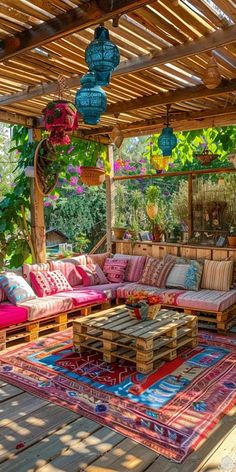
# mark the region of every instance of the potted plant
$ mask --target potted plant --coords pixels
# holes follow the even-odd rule
[[[230,227],[228,238],[228,245],[231,247],[236,247],[236,228],[232,226],[233,227]]]
[[[86,146],[80,159],[80,177],[83,184],[90,186],[94,186],[101,185],[105,180],[105,176],[110,170],[110,166],[107,160],[106,150],[104,146],[100,147],[97,146],[95,147],[89,143]]]
[[[115,220],[113,228],[113,232],[116,239],[123,239],[126,229],[125,215],[126,213],[125,209],[126,199],[126,192],[125,187],[121,184],[116,184],[115,205]]]
[[[147,215],[150,220],[154,220],[157,215],[158,211],[158,200],[160,197],[160,188],[154,185],[150,185],[146,190],[145,194],[146,206],[146,211]]]

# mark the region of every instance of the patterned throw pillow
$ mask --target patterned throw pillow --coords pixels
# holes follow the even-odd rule
[[[43,296],[53,295],[65,291],[71,291],[73,290],[63,274],[59,269],[55,271],[45,271],[47,272],[42,271],[34,272],[34,271],[30,273],[31,284],[33,288],[39,297],[45,297]]]
[[[168,276],[166,283],[166,287],[169,288],[174,288],[185,289],[185,287],[186,277],[191,264],[185,264],[187,265],[181,264],[175,264]]]
[[[115,254],[114,259],[119,259],[119,260],[123,259],[127,259],[128,261],[127,267],[125,273],[125,281],[133,282],[137,282],[140,278],[142,275],[146,260],[146,256],[140,256],[121,254]]]
[[[89,264],[86,266],[77,266],[76,268],[82,279],[83,285],[86,286],[100,285],[109,283],[108,279],[105,276],[101,268],[98,264]]]
[[[190,260],[190,265],[186,274],[185,285],[185,289],[194,291],[198,291],[200,286],[203,270],[203,265],[204,265],[203,261],[197,260]]]
[[[49,271],[50,269],[49,263],[28,264],[27,264],[25,264],[27,263],[23,264],[23,268],[22,271],[24,279],[26,279],[29,284],[30,282],[30,272],[35,271],[33,272],[40,271]]]
[[[110,253],[108,252],[100,254],[95,254],[87,255],[87,264],[98,264],[102,270],[103,268],[106,260],[110,255]]]
[[[233,261],[217,261],[205,260],[204,264],[202,280],[201,284],[201,288],[216,290],[225,291],[229,291],[232,284],[233,274]]]
[[[76,265],[71,262],[69,262],[66,260],[62,260],[60,261],[51,261],[50,263],[50,267],[52,271],[59,270],[61,271],[71,286],[74,287],[82,284],[82,279],[77,270],[77,269]]]
[[[125,275],[125,271],[128,263],[127,259],[122,259],[118,260],[107,258],[104,265],[103,271],[109,282],[116,283],[120,283],[124,281]]]
[[[37,298],[31,287],[23,277],[15,274],[16,273],[6,273],[0,275],[0,287],[5,293],[8,300],[12,303],[16,305],[28,300],[32,299]]]
[[[155,259],[157,258],[148,257],[143,273],[138,283],[148,285],[159,287],[165,287],[168,276],[173,267],[175,263],[173,260],[164,260],[166,259],[161,260]]]

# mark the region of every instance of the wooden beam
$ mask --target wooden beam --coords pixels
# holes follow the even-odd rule
[[[193,99],[216,96],[225,94],[236,90],[236,78],[231,80],[223,80],[221,84],[217,88],[213,89],[209,89],[202,85],[177,89],[177,90],[166,93],[153,94],[151,95],[140,97],[142,98],[128,100],[109,105],[107,109],[106,114],[115,114],[126,113],[132,110],[146,108],[159,105],[164,105],[171,104]]]
[[[194,175],[190,174],[188,176],[188,227],[189,239],[191,239],[193,234],[193,176]]]
[[[82,3],[77,7],[61,14],[41,24],[8,37],[0,41],[0,61],[6,60],[22,53],[30,49],[42,46],[43,44],[58,40],[60,38],[73,33],[90,27],[105,21],[115,16],[132,11],[150,3],[155,0],[90,0],[88,3]]]
[[[210,118],[222,116],[226,116],[236,113],[236,106],[230,106],[221,109],[219,108],[208,109],[199,111],[189,112],[176,112],[170,113],[170,120],[174,127],[175,123],[179,123],[183,121],[187,121],[198,120],[201,122],[204,118]],[[124,125],[120,124],[120,128],[124,133],[137,130],[139,131],[144,130],[152,129],[153,127],[162,128],[166,116],[162,116],[160,117],[147,119],[134,122],[127,125],[123,124]],[[111,133],[113,129],[113,126],[109,126],[105,127],[100,127],[94,129],[81,131],[83,137],[87,137],[91,138],[99,135],[103,135]]]
[[[112,228],[114,224],[114,214],[115,216],[114,208],[114,204],[115,186],[113,180],[114,173],[113,158],[113,147],[114,146],[110,145],[107,147],[107,158],[111,167],[110,175],[106,175],[106,224],[107,246],[107,250],[108,252],[112,252]]]
[[[0,110],[0,122],[8,123],[12,124],[16,124],[21,125],[27,127],[32,127],[33,125],[33,118],[28,118],[25,116],[13,113]]]
[[[218,168],[206,169],[187,171],[183,171],[169,172],[157,174],[146,174],[115,176],[113,178],[114,181],[121,181],[137,179],[150,179],[170,177],[180,176],[197,175],[211,174],[228,173],[236,172],[236,169],[233,167],[227,167],[223,168]]]
[[[144,55],[146,56],[135,57],[129,60],[122,62],[113,74],[114,76],[132,73],[145,69],[187,57],[218,48],[236,41],[236,24],[226,29],[222,30],[218,30],[206,36],[191,42],[181,44],[162,51],[156,51],[152,54]]]

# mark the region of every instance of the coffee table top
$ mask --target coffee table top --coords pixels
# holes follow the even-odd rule
[[[95,329],[103,331],[103,337],[106,337],[106,333],[121,334],[127,336],[126,337],[146,340],[155,338],[164,334],[175,328],[180,328],[180,327],[190,323],[191,321],[196,325],[197,321],[197,317],[173,311],[175,310],[161,309],[155,320],[149,320],[141,321],[130,318],[128,311],[125,305],[112,308],[95,314],[80,318],[74,321],[74,325],[80,325],[87,329]]]

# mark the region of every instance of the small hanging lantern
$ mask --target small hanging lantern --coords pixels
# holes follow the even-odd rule
[[[120,55],[118,47],[110,40],[109,33],[108,29],[103,26],[100,26],[95,29],[94,40],[90,43],[86,49],[85,54],[85,60],[90,70],[94,72],[96,76],[96,81],[97,85],[104,86],[108,85],[111,78],[111,74],[115,68],[119,65],[120,59]]]
[[[106,107],[107,103],[106,95],[102,88],[98,85],[96,85],[96,78],[94,72],[89,72],[81,77],[81,88],[77,92],[75,98],[75,105],[77,109],[82,116],[85,124],[96,125],[99,121],[100,115],[106,111]]]
[[[110,138],[111,136],[112,143],[114,143],[117,148],[120,148],[123,142],[124,138],[122,131],[119,124],[117,123],[116,123],[111,133],[110,134]]]
[[[158,145],[162,152],[163,156],[170,156],[172,152],[172,150],[176,147],[177,143],[177,139],[174,133],[173,132],[173,128],[169,126],[169,113],[170,105],[167,105],[167,111],[165,127],[163,128],[161,133],[158,139]]]
[[[207,67],[206,72],[203,77],[203,82],[205,86],[209,89],[214,89],[218,86],[219,86],[222,80],[218,66],[218,65],[214,57],[212,56],[209,61]]]
[[[49,102],[46,107],[43,111],[44,117],[44,126],[47,131],[51,131],[49,138],[49,143],[56,145],[63,145],[70,144],[70,138],[67,134],[78,128],[78,114],[76,109],[73,103],[69,101],[63,99],[63,95],[66,87],[65,78],[61,76],[58,78],[59,92],[59,99]]]

